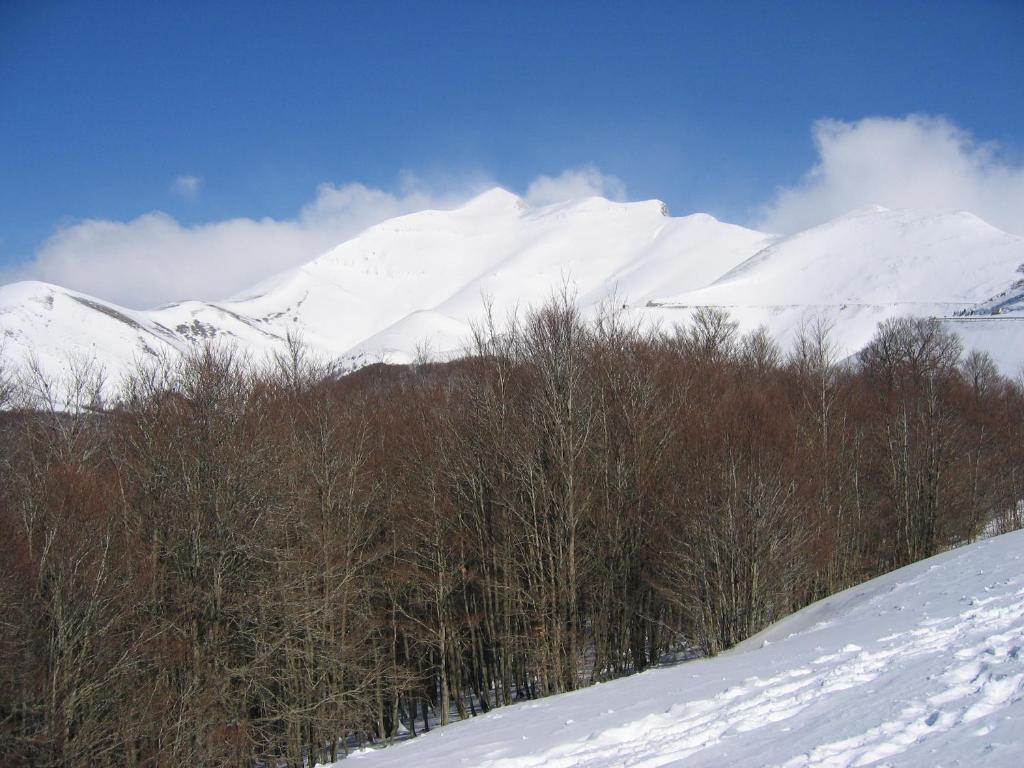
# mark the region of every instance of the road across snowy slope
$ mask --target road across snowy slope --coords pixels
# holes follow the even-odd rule
[[[703,766],[994,766],[1024,766],[1024,532],[1016,532],[968,546],[894,572],[810,606],[722,656],[649,672],[573,693],[521,704],[450,726],[392,748],[353,755],[356,764],[370,768],[390,766],[516,768]]]

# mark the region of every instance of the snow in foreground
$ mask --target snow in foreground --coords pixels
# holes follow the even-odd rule
[[[788,618],[722,656],[649,672],[573,693],[521,704],[449,726],[392,748],[354,755],[357,765],[387,766],[520,768],[586,766],[849,766],[872,765],[927,766],[1022,766],[1024,756],[1024,531],[1000,536],[923,561],[821,601]]]

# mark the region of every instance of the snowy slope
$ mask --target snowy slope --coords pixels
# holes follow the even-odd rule
[[[669,325],[686,320],[696,306],[711,304],[729,307],[746,329],[764,323],[786,343],[802,322],[819,315],[833,321],[841,353],[852,354],[869,339],[878,321],[894,314],[972,315],[955,321],[974,345],[989,349],[1009,374],[1024,364],[1024,302],[1016,270],[1024,261],[1024,239],[1000,232],[969,214],[871,210],[856,212],[814,229],[783,239],[724,223],[704,214],[673,218],[659,201],[616,203],[597,197],[532,209],[514,194],[495,188],[453,211],[424,211],[382,222],[302,267],[276,275],[236,297],[220,302],[181,302],[150,311],[130,310],[45,283],[21,283],[0,287],[0,343],[6,357],[19,362],[32,353],[51,374],[61,371],[70,355],[94,355],[115,378],[138,360],[162,353],[174,354],[210,338],[234,342],[257,356],[278,348],[289,333],[297,334],[315,350],[350,367],[380,359],[408,361],[421,343],[440,355],[457,353],[468,339],[471,323],[480,318],[485,296],[500,321],[513,309],[538,305],[565,284],[573,285],[586,312],[611,298],[644,323]]]
[[[657,766],[859,766],[863,765],[1015,767],[1024,764],[1024,530],[991,539],[923,561],[821,601],[788,618],[722,656],[653,671],[572,693],[502,708],[387,749],[354,754],[353,764],[373,768],[390,766],[508,768],[653,768]]]
[[[398,361],[409,359],[418,343],[425,340],[438,352],[456,352],[468,338],[470,323],[480,316],[485,296],[492,300],[498,318],[514,308],[540,304],[564,283],[573,283],[584,303],[595,303],[614,291],[640,305],[665,290],[679,292],[701,287],[759,250],[770,239],[764,234],[723,223],[703,215],[673,219],[658,201],[623,204],[597,198],[533,209],[513,194],[497,188],[452,211],[425,211],[382,222],[302,267],[272,277],[239,296],[220,302],[182,302],[147,312],[129,310],[41,283],[18,283],[0,289],[0,332],[6,355],[19,360],[31,351],[56,371],[64,353],[92,352],[116,374],[133,360],[163,349],[182,350],[196,342],[212,339],[234,341],[257,354],[276,348],[288,333],[296,333],[318,352],[356,364],[386,357]]]
[[[786,341],[805,319],[819,316],[832,323],[841,354],[851,354],[868,342],[879,322],[896,315],[916,315],[952,318],[962,314],[980,312],[972,324],[950,320],[949,327],[965,336],[970,345],[991,351],[1007,373],[1014,374],[1024,361],[1024,308],[1008,300],[1024,292],[1011,287],[1021,279],[1023,239],[1000,231],[967,212],[934,213],[876,208],[855,211],[828,223],[774,242],[706,287],[656,301],[659,306],[678,309],[703,305],[728,306],[746,326],[762,324]],[[988,311],[994,300],[1004,311],[994,316]]]

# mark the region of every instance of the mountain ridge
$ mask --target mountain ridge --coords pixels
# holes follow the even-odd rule
[[[192,345],[213,339],[229,341],[258,356],[273,352],[290,335],[299,335],[315,352],[351,368],[380,359],[406,363],[424,343],[443,357],[458,353],[488,296],[499,320],[515,309],[538,305],[563,285],[572,285],[585,315],[614,294],[630,317],[644,324],[685,322],[696,306],[729,307],[745,331],[763,324],[786,344],[813,313],[832,325],[839,350],[850,355],[864,345],[881,319],[903,313],[942,317],[964,334],[969,345],[988,350],[1007,374],[1024,364],[1024,322],[1009,329],[1005,320],[1024,319],[1017,269],[1024,263],[1024,239],[1001,231],[970,213],[862,208],[802,232],[780,237],[724,222],[704,213],[673,217],[662,201],[614,202],[597,196],[532,208],[508,190],[493,188],[454,210],[425,210],[380,222],[297,268],[282,271],[223,301],[180,301],[149,310],[135,310],[48,283],[28,281],[0,286],[0,338],[15,366],[32,354],[43,370],[58,376],[70,355],[93,355],[115,378],[149,355],[181,353]]]

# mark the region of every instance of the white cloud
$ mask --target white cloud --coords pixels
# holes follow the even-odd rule
[[[13,279],[35,279],[51,282],[135,308],[149,307],[180,299],[224,299],[277,272],[304,263],[382,219],[426,208],[450,207],[464,200],[469,194],[433,195],[417,191],[398,195],[354,183],[345,185],[321,184],[315,196],[292,220],[238,218],[186,227],[164,212],[152,212],[128,221],[87,219],[62,227],[42,244],[32,261],[13,275]]]
[[[175,179],[170,188],[171,193],[186,200],[193,200],[198,196],[203,182],[202,178],[192,175],[182,175]]]
[[[758,226],[769,231],[789,233],[815,225],[857,208],[877,204],[890,208],[955,209],[968,210],[1004,230],[1024,235],[1024,166],[1005,158],[996,144],[983,142],[944,118],[912,114],[904,118],[871,117],[850,123],[825,119],[814,124],[813,133],[819,161],[795,186],[782,189],[762,211]]]
[[[175,300],[192,299],[215,300],[235,295],[275,273],[305,263],[370,226],[385,219],[429,208],[453,208],[494,184],[481,177],[461,181],[447,180],[447,190],[439,193],[417,177],[403,174],[396,193],[355,183],[319,185],[315,196],[293,219],[239,218],[186,227],[165,212],[151,212],[128,221],[86,219],[61,227],[40,246],[30,262],[0,275],[0,282],[28,279],[47,281],[135,308],[148,308]],[[603,193],[620,198],[625,194],[621,182],[591,167],[539,179],[529,186],[528,198],[537,203]]]
[[[599,196],[614,200],[624,200],[626,196],[625,185],[621,180],[614,176],[602,174],[595,166],[585,166],[580,168],[566,170],[556,177],[540,176],[529,185],[525,195],[526,201],[531,205],[545,205],[572,199]]]

